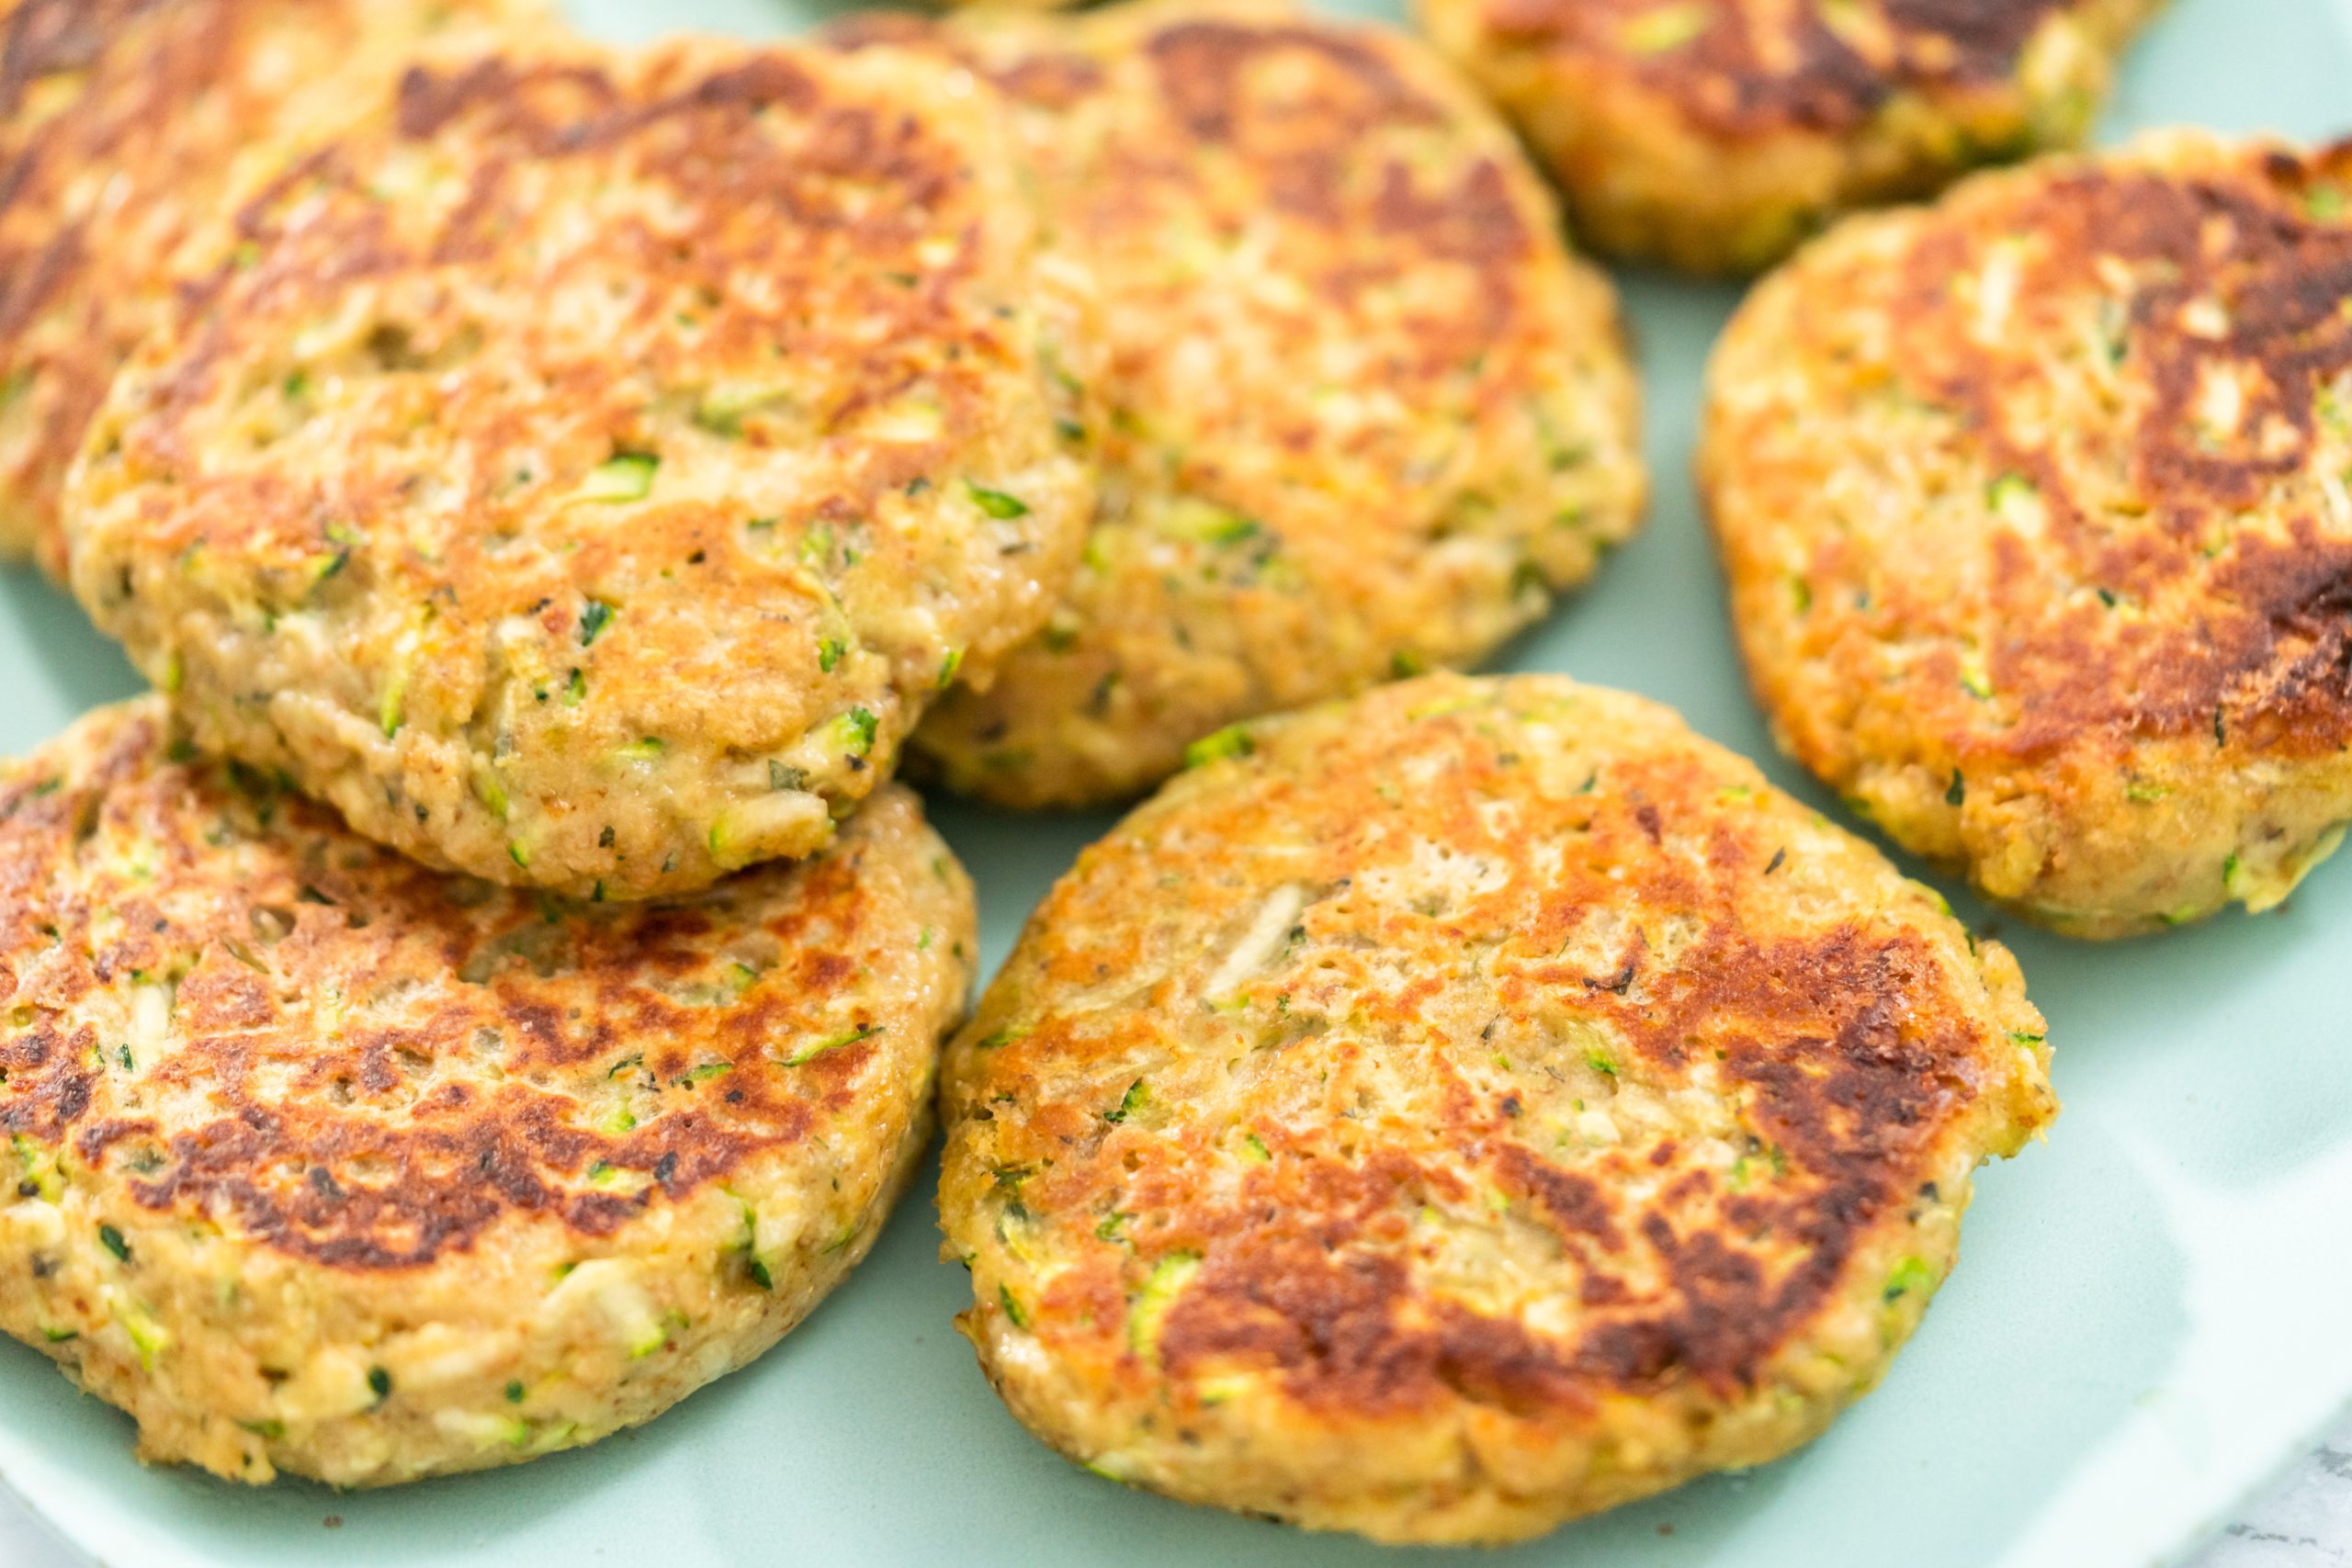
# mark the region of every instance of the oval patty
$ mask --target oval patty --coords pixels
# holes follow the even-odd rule
[[[54,1358],[77,1382],[136,1418],[141,1455],[258,1483],[283,1470],[355,1487],[509,1462],[586,1443],[651,1416],[768,1348],[866,1252],[924,1141],[938,1037],[962,1016],[972,970],[971,889],[906,792],[882,790],[822,854],[660,905],[575,907],[429,872],[347,832],[331,814],[243,765],[192,762],[153,698],[97,712],[30,758],[0,766],[0,1327]]]
[[[1018,807],[1065,806],[1134,796],[1180,767],[1186,744],[1230,722],[1341,694],[1426,667],[1476,662],[1535,619],[1638,527],[1645,496],[1634,386],[1611,286],[1560,242],[1555,207],[1508,133],[1419,43],[1391,28],[1321,21],[1277,6],[1176,2],[1108,7],[1072,21],[996,18],[949,28],[944,40],[996,82],[1011,104],[1054,266],[1092,307],[1066,324],[1093,362],[1072,440],[1102,470],[1102,499],[1079,570],[1044,629],[1011,656],[994,685],[950,694],[914,744],[952,786]],[[905,23],[866,20],[859,31],[904,38]]]
[[[1970,938],[1937,897],[1650,703],[1554,678],[1433,678],[1234,731],[1083,857],[1039,908],[945,1066],[943,1223],[976,1288],[964,1326],[1012,1412],[1054,1447],[1104,1474],[1182,1498],[1392,1540],[1505,1541],[1719,1468],[1759,1463],[1807,1440],[1878,1379],[1951,1267],[1975,1166],[2015,1150],[2053,1115],[2043,1027],[2005,949]]]
[[[1602,251],[1702,272],[1749,272],[1776,261],[1826,220],[1852,208],[1930,193],[1970,168],[2082,141],[2106,96],[2116,57],[2161,0],[1419,0],[1431,35],[1516,120],[1562,185],[1578,235]]]
[[[752,861],[811,852],[891,768],[899,741],[937,690],[981,671],[1042,622],[1080,541],[1092,487],[1057,444],[1030,305],[1031,232],[989,96],[967,73],[912,55],[680,43],[626,57],[556,46],[413,70],[379,113],[263,178],[215,240],[220,264],[119,380],[76,475],[70,523],[76,592],[175,704],[198,744],[290,775],[369,836],[437,865],[582,897],[640,897],[696,887]]]
[[[1701,468],[1751,677],[1783,746],[1905,847],[1960,867],[1989,896],[2071,935],[2113,937],[2184,922],[2226,906],[2273,907],[2335,846],[2352,804],[2352,332],[2341,305],[2352,285],[2352,155],[2188,134],[1971,182],[1937,207],[1842,228],[1758,289],[1724,335],[1711,370]]]

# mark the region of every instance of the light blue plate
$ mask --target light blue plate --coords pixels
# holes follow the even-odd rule
[[[1883,1387],[1807,1452],[1743,1477],[1711,1481],[1479,1563],[1767,1568],[2140,1568],[2183,1554],[2352,1398],[2352,853],[2278,912],[2103,950],[2007,930],[2052,1028],[2066,1111],[2050,1143],[1984,1176],[1958,1271]],[[1423,1562],[1133,1495],[1066,1464],[1027,1437],[999,1406],[947,1320],[968,1300],[964,1272],[938,1262],[929,1202],[910,1201],[862,1271],[778,1350],[639,1433],[519,1469],[349,1497],[296,1483],[258,1494],[132,1461],[129,1422],[68,1386],[32,1351],[0,1344],[0,1473],[76,1543],[119,1568],[430,1563],[484,1568],[567,1562],[1046,1565]],[[1761,759],[1770,750],[1734,664],[1714,571],[1686,479],[1700,364],[1734,294],[1642,277],[1626,285],[1644,349],[1658,502],[1649,531],[1585,597],[1513,650],[1512,663],[1627,687],[1678,705],[1701,730]],[[2109,131],[2174,121],[2323,137],[2352,128],[2352,0],[2177,0],[2132,62]],[[132,692],[131,671],[65,600],[28,575],[0,572],[0,750],[28,749],[86,707]],[[982,886],[989,961],[1001,957],[1028,908],[1107,818],[1032,820],[942,806],[938,815]],[[773,33],[799,18],[766,0],[574,0],[579,19],[618,38],[684,27]],[[1791,768],[1771,763],[1777,780],[1828,807]]]

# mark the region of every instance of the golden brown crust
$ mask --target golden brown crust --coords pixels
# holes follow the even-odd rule
[[[1771,262],[1838,210],[1932,190],[1971,166],[2079,140],[2105,93],[2112,56],[2155,7],[2156,0],[1421,0],[1432,33],[1521,122],[1561,179],[1578,231],[1600,248],[1702,271],[1749,271]]]
[[[2015,1147],[2052,1114],[2041,1025],[2004,951],[1973,943],[1934,897],[1650,705],[1544,676],[1477,682],[1447,676],[1250,728],[1091,849],[1042,907],[948,1061],[943,1217],[977,1287],[967,1329],[1015,1411],[1075,1458],[1180,1495],[1394,1539],[1499,1539],[1794,1445],[1873,1382],[1949,1266],[1973,1166]]]
[[[2007,82],[2028,39],[2051,17],[2078,8],[2077,0],[1883,0],[1871,7],[1845,5],[1842,28],[1825,14],[1838,7],[1815,4],[1766,6],[1730,0],[1664,5],[1654,0],[1492,0],[1489,25],[1506,36],[1601,62],[1677,105],[1692,123],[1729,140],[1789,130],[1847,131],[1864,124],[1900,91],[1984,88]]]
[[[623,59],[583,48],[483,57],[411,71],[381,114],[277,171],[237,211],[203,286],[119,381],[79,474],[73,526],[76,592],[177,704],[199,742],[288,773],[368,834],[432,863],[501,880],[630,898],[698,886],[742,863],[814,850],[893,763],[899,740],[954,673],[978,674],[1044,619],[1092,495],[1080,465],[1057,451],[1027,301],[1030,230],[978,86],[914,56],[681,44]]]
[[[1065,334],[1100,343],[1103,362],[1080,389],[1080,436],[1103,473],[1103,497],[1082,565],[1053,618],[988,691],[952,694],[917,741],[953,786],[1018,806],[1066,805],[1132,795],[1176,769],[1187,743],[1231,721],[1336,694],[1426,666],[1474,662],[1533,619],[1636,527],[1644,499],[1634,389],[1609,285],[1559,244],[1555,208],[1507,133],[1422,46],[1387,28],[1338,25],[1253,3],[1117,6],[1067,23],[992,18],[949,28],[942,40],[981,65],[1012,100],[1054,265],[1082,278],[1091,307]],[[861,34],[906,37],[904,20],[864,19]]]
[[[222,195],[236,160],[273,139],[300,135],[382,88],[406,51],[484,25],[513,26],[545,17],[531,0],[13,0],[0,7],[0,556],[32,555],[55,576],[66,570],[56,510],[66,470],[118,366],[162,313],[183,246]]]
[[[435,1393],[398,1347],[471,1321],[493,1337],[526,1332],[570,1269],[601,1258],[650,1303],[620,1330],[662,1335],[628,1347],[636,1389],[604,1387],[588,1369],[529,1416],[563,1406],[580,1441],[668,1403],[779,1334],[870,1239],[922,1125],[938,1032],[960,1015],[974,940],[968,887],[903,790],[886,789],[820,858],[752,873],[671,905],[571,906],[435,874],[347,832],[331,813],[242,765],[186,761],[157,698],[101,713],[0,777],[0,1156],[10,1180],[0,1208],[0,1325],[60,1355],[89,1385],[140,1415],[147,1450],[253,1480],[266,1438],[275,1465],[368,1483],[517,1456],[455,1439],[435,1408],[519,1403],[496,1392],[511,1377],[538,1387],[565,1342],[512,1351],[513,1367]],[[334,1420],[295,1433],[249,1365],[220,1382],[223,1354],[246,1346],[284,1382],[357,1342],[415,1403],[383,1414],[387,1455],[361,1466]],[[763,1254],[752,1247],[763,1216],[815,1233]]]
[[[434,873],[350,836],[330,813],[246,768],[209,762],[164,763],[165,727],[153,702],[90,720],[57,755],[38,756],[0,781],[0,1004],[16,1010],[1,1057],[0,1132],[70,1156],[152,1211],[229,1219],[248,1241],[337,1269],[413,1269],[471,1248],[486,1230],[519,1220],[605,1237],[645,1210],[832,1132],[871,1059],[925,1032],[907,1008],[938,987],[880,984],[876,967],[906,968],[896,909],[876,909],[864,863],[905,854],[895,838],[922,829],[911,797],[896,791],[831,854],[673,904],[566,908]],[[152,987],[167,1007],[166,1036],[142,1051],[106,1027],[107,998]],[[599,1165],[650,1183],[629,1199],[584,1179]],[[779,1063],[810,1040],[855,1036],[786,1073]]]
[[[2352,814],[2351,511],[2340,477],[2352,457],[2352,335],[2338,307],[2352,280],[2352,228],[2340,216],[2352,155],[2184,139],[1972,184],[1932,212],[1862,228],[1825,243],[1766,287],[1732,331],[1715,367],[1703,469],[1758,687],[1784,738],[1806,764],[1870,806],[1911,847],[1969,863],[1986,890],[2093,935],[2205,912],[2231,896],[2276,901],[2330,824]],[[2027,826],[1989,813],[2022,794],[2041,815]],[[1951,781],[1941,804],[1917,797],[1921,777]]]

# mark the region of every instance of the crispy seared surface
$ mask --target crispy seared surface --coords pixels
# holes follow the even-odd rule
[[[2116,53],[2158,6],[2158,0],[1421,0],[1423,18],[1440,42],[1517,119],[1562,182],[1579,234],[1605,250],[1701,271],[1749,271],[1776,260],[1826,219],[1857,206],[1929,192],[1969,167],[2081,140],[2104,98]]]
[[[548,23],[536,0],[0,0],[0,556],[33,556],[59,577],[66,566],[56,511],[66,468],[118,366],[163,312],[184,245],[222,197],[236,162],[261,145],[317,131],[385,87],[412,49],[445,45],[482,27]]]
[[[963,1013],[974,937],[970,888],[905,791],[886,788],[820,856],[662,905],[574,907],[425,870],[346,831],[332,814],[243,765],[182,761],[159,697],[98,712],[0,778],[0,1327],[54,1356],[79,1382],[137,1417],[144,1458],[186,1461],[246,1482],[288,1470],[354,1485],[526,1459],[642,1420],[768,1346],[825,1292],[870,1244],[922,1142],[938,1036]]]
[[[288,773],[368,834],[432,863],[584,897],[639,897],[703,886],[736,865],[815,850],[892,765],[899,742],[934,692],[1038,627],[1075,552],[1093,491],[1078,462],[1057,450],[1029,305],[1031,232],[986,93],[967,75],[909,54],[680,44],[626,58],[556,46],[411,72],[379,114],[262,181],[216,240],[220,265],[123,376],[99,420],[73,499],[75,589],[176,705],[199,743]]]
[[[1702,470],[1753,679],[1784,745],[1907,847],[1964,867],[1984,890],[2065,931],[2118,935],[2209,913],[2232,899],[2267,908],[2327,852],[2352,803],[2352,328],[2340,307],[2352,285],[2352,155],[2175,135],[2102,159],[2056,162],[1970,184],[1929,211],[1856,223],[1761,288],[1726,335],[1713,369]]]
[[[2015,1149],[2053,1114],[2042,1024],[2006,950],[1971,941],[1937,897],[1650,703],[1550,678],[1430,678],[1237,731],[1086,854],[1039,909],[945,1066],[943,1223],[975,1279],[966,1329],[1012,1409],[1052,1445],[1106,1474],[1186,1498],[1391,1540],[1510,1540],[1724,1466],[1760,1462],[1809,1438],[1879,1376],[1951,1265],[1975,1165]]]
[[[1012,99],[1053,264],[1095,308],[1066,335],[1099,341],[1102,365],[1080,393],[1080,440],[1102,471],[1102,501],[1080,572],[1053,617],[986,692],[958,691],[939,706],[916,742],[954,786],[1016,806],[1066,805],[1134,795],[1179,767],[1185,744],[1225,724],[1433,665],[1472,662],[1531,622],[1636,526],[1644,500],[1634,388],[1610,286],[1559,243],[1556,213],[1508,134],[1420,45],[1389,29],[1329,23],[1260,4],[1115,6],[1069,22],[995,18],[952,28],[942,40],[982,67]],[[865,19],[865,35],[905,39],[907,22]]]

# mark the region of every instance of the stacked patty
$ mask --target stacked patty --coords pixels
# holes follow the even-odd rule
[[[65,469],[117,367],[143,334],[164,319],[183,252],[224,197],[236,162],[325,129],[380,95],[413,50],[477,44],[503,27],[522,37],[545,18],[536,0],[0,0],[0,557],[33,556],[55,576],[66,570],[57,510]]]
[[[1962,869],[1984,893],[2066,933],[2104,938],[2179,924],[2233,902],[2268,908],[2335,847],[2352,811],[2352,329],[2339,306],[2352,284],[2352,155],[2181,133],[2110,154],[1978,178],[1928,210],[1856,220],[1760,287],[1724,335],[1711,370],[1702,471],[1751,678],[1782,745],[1905,847]]]
[[[1042,624],[1092,508],[1092,480],[1057,438],[1028,215],[987,88],[934,56],[680,43],[625,57],[557,37],[467,28],[413,51],[424,8],[188,2],[91,17],[40,6],[10,14],[9,219],[60,228],[18,309],[30,459],[14,500],[62,515],[77,587],[167,695],[97,715],[0,777],[0,1155],[17,1179],[0,1216],[0,1322],[139,1421],[141,1454],[259,1482],[282,1470],[363,1486],[535,1457],[647,1418],[772,1344],[864,1255],[922,1149],[940,1036],[965,1014],[975,942],[969,884],[889,774],[899,741],[931,697]],[[71,484],[47,491],[86,422]]]
[[[1749,272],[1778,260],[1826,220],[1856,207],[1929,193],[1969,168],[2081,141],[2107,94],[2115,58],[2159,0],[1420,0],[1420,15],[1435,39],[1513,117],[1562,186],[1579,235],[1610,253],[1702,272]]]
[[[156,697],[96,713],[28,760],[0,765],[0,1161],[11,1178],[0,1212],[0,1324],[137,1419],[141,1454],[255,1483],[281,1469],[352,1486],[526,1460],[645,1419],[768,1347],[865,1254],[925,1140],[937,1034],[963,1013],[975,947],[971,889],[906,792],[885,788],[819,854],[659,905],[571,907],[424,869],[351,833],[331,813],[243,764],[192,761]]]
[[[1392,1540],[1510,1540],[1722,1467],[1761,1463],[1811,1437],[1879,1377],[1951,1265],[1973,1168],[2016,1149],[2052,1115],[2043,1026],[2006,950],[1969,937],[1939,898],[1649,703],[1553,678],[1429,678],[1244,729],[1088,851],[1039,909],[947,1061],[942,1221],[976,1291],[964,1327],[1010,1407],[1047,1442],[1106,1475],[1182,1497]]]
[[[176,704],[199,744],[288,774],[368,834],[431,863],[582,897],[639,897],[702,886],[737,865],[817,850],[880,778],[928,700],[1042,625],[1080,540],[1092,487],[1057,443],[1028,291],[1032,241],[989,103],[967,78],[919,56],[687,44],[628,58],[550,47],[415,70],[369,123],[315,147],[249,196],[187,307],[128,367],[96,421],[68,504],[75,588],[88,608]]]
[[[1637,526],[1645,495],[1633,381],[1611,288],[1561,243],[1555,209],[1503,130],[1422,47],[1388,28],[1340,26],[1257,5],[1119,6],[1067,23],[995,17],[939,31],[903,22],[861,21],[857,36],[907,41],[911,32],[973,62],[1009,97],[1049,258],[1093,309],[1063,333],[1099,350],[1070,435],[1100,468],[1102,496],[1080,567],[1044,630],[1012,656],[993,686],[953,693],[919,732],[915,745],[954,787],[1016,806],[1064,806],[1133,795],[1179,767],[1186,745],[1235,721],[1434,666],[1476,661],[1533,620]]]

